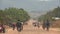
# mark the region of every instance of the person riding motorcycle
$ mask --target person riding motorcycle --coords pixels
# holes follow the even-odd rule
[[[17,30],[20,31],[23,29],[23,28],[22,24],[19,19],[17,23],[16,22]]]

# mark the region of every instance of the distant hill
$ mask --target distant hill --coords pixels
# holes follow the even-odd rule
[[[34,18],[35,18],[48,12],[46,11],[30,11],[28,12],[31,17]]]

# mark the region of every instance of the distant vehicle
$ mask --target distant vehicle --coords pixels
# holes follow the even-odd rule
[[[40,26],[39,22],[33,22],[33,26],[38,27],[39,29]]]
[[[10,24],[7,26],[12,27],[12,23],[8,23]]]
[[[36,23],[32,23],[34,24],[32,25],[36,27],[38,25]]]

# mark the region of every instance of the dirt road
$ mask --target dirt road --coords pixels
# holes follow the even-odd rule
[[[12,28],[8,30],[7,30],[5,34],[60,34],[60,30],[59,30],[55,28],[50,28],[50,31],[43,30],[41,27],[39,28],[33,26],[31,20],[27,26],[26,24],[21,32],[19,32],[15,29],[13,32]],[[2,33],[0,33],[0,34],[4,34]]]
[[[60,31],[50,30],[51,31],[42,30],[40,27],[39,29],[36,27],[28,26],[24,26],[24,29],[20,32],[19,32],[16,30],[13,31],[12,29],[7,30],[5,34],[60,34]]]

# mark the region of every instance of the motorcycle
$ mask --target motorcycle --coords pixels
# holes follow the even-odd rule
[[[5,28],[4,28],[0,26],[0,33],[3,33],[1,32],[5,33]]]
[[[18,26],[17,31],[21,32],[23,29],[22,25],[21,27],[19,27]]]

